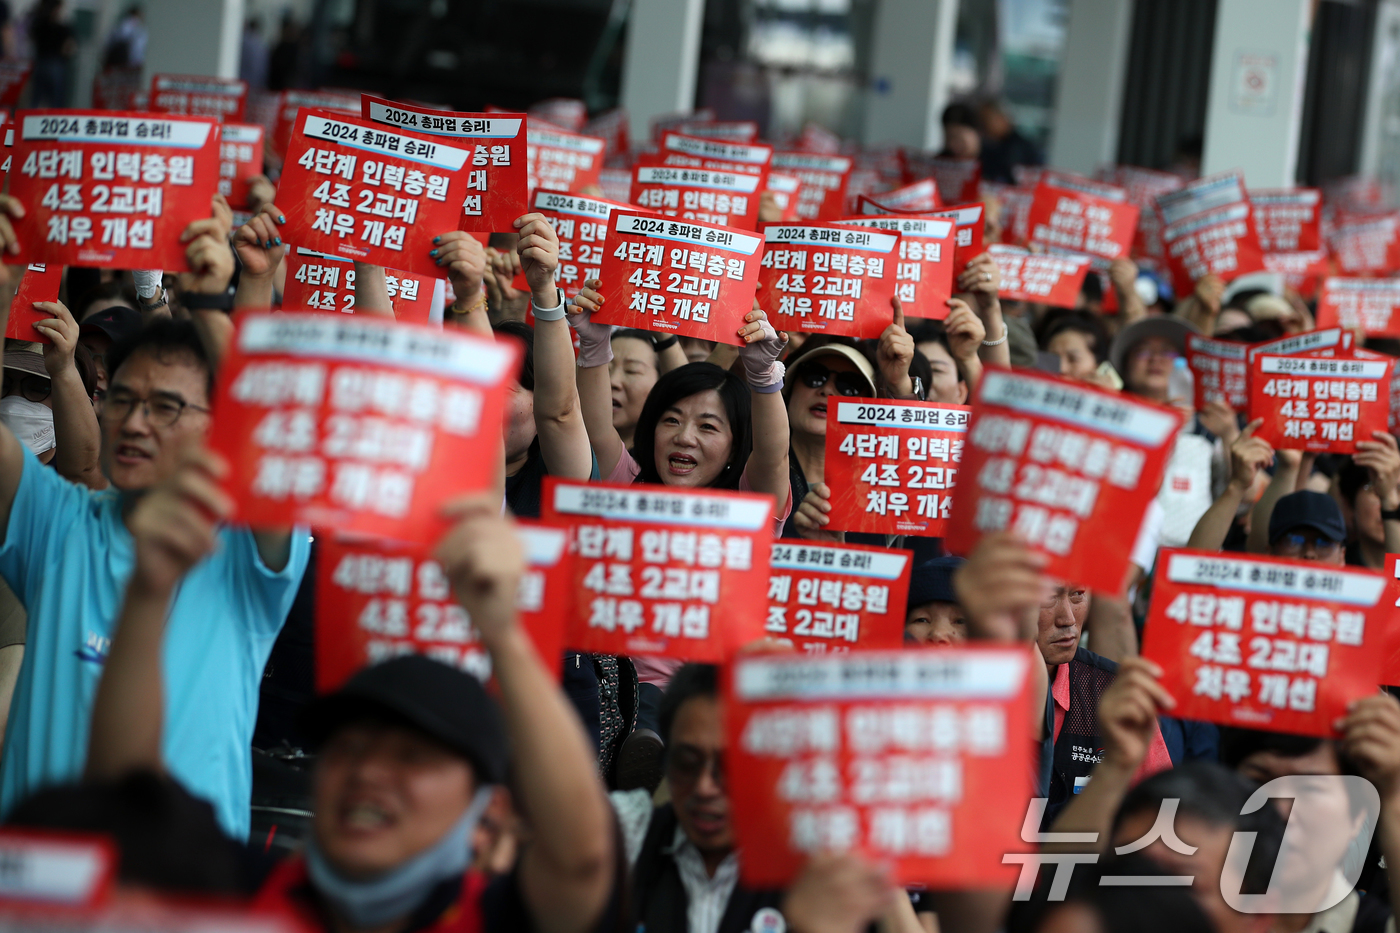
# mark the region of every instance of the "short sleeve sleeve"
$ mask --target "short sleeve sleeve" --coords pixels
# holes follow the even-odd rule
[[[310,546],[309,532],[304,528],[292,529],[287,563],[280,571],[274,572],[264,564],[257,548],[256,540],[249,529],[241,527],[227,530],[226,545],[236,550],[238,558],[235,572],[242,578],[238,581],[252,610],[248,615],[249,627],[263,634],[276,634],[284,623],[308,565]]]
[[[84,487],[75,486],[41,463],[33,453],[24,447],[22,475],[12,504],[3,542],[0,546],[0,575],[8,582],[21,603],[27,604],[31,585],[31,574],[42,573],[49,562],[45,559],[66,540],[72,526],[89,506],[92,494]]]

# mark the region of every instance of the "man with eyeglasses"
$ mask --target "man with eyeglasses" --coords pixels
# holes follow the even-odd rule
[[[107,353],[108,394],[100,421],[102,469],[112,486],[98,493],[72,484],[42,466],[7,427],[0,429],[0,572],[28,611],[27,644],[0,757],[0,811],[7,811],[38,788],[79,779],[84,767],[92,704],[134,558],[129,516],[137,499],[152,486],[182,477],[181,453],[202,443],[210,427],[213,366],[194,323],[164,318],[153,323]],[[305,571],[310,543],[305,532],[258,532],[226,526],[219,531],[219,547],[184,579],[172,604],[163,649],[165,675],[164,751],[170,774],[195,795],[211,802],[224,830],[237,839],[247,838],[250,819],[251,741],[263,668]],[[226,222],[216,205],[215,215],[185,229],[191,271],[180,274],[186,295],[221,296],[234,270]],[[0,194],[0,213],[18,217],[24,210],[14,199]],[[0,249],[14,240],[9,221],[0,216]]]

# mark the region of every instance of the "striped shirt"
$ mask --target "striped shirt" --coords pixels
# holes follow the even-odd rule
[[[672,845],[673,857],[688,898],[688,933],[717,933],[732,893],[737,883],[739,869],[737,851],[731,851],[720,864],[712,877],[707,873],[702,855],[686,836],[682,828],[677,826]]]

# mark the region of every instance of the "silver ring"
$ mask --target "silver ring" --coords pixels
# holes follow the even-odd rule
[[[991,277],[989,272],[982,272],[982,281],[990,281]]]

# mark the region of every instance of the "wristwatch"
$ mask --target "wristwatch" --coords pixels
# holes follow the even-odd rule
[[[164,288],[159,288],[149,301],[138,296],[138,306],[139,310],[147,312],[152,311],[168,303],[166,293]]]

